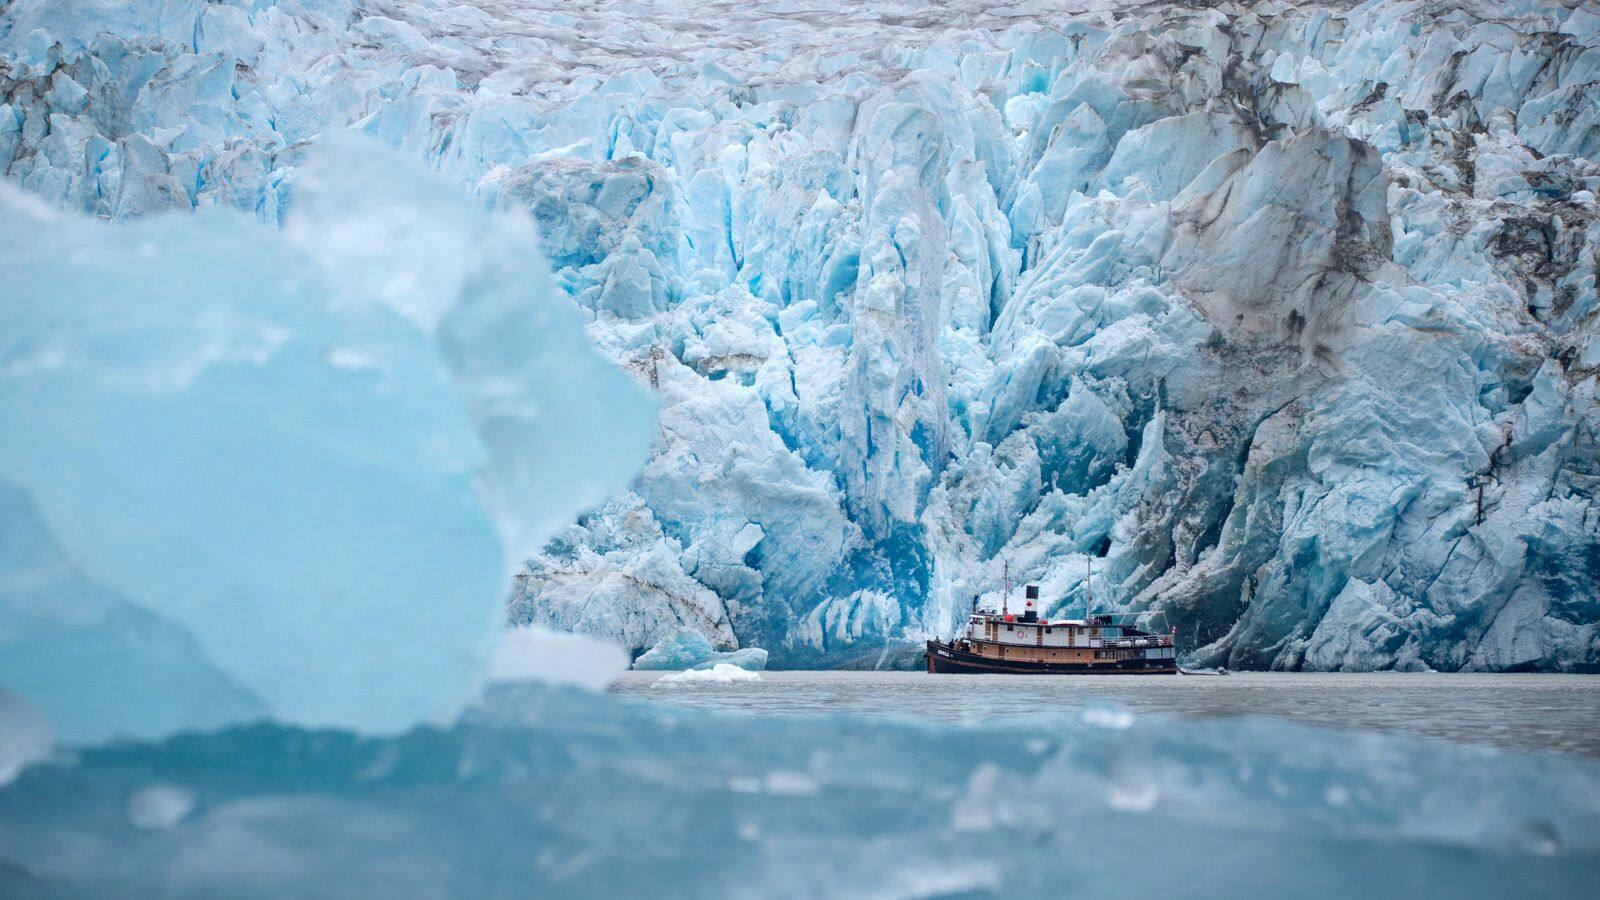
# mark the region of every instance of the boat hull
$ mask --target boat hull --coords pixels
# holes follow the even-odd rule
[[[958,649],[947,643],[929,639],[925,655],[928,672],[936,674],[1044,674],[1057,675],[1076,674],[1095,675],[1118,674],[1142,675],[1177,674],[1176,661],[1171,659],[1138,659],[1112,660],[1084,663],[1060,663],[994,659]]]

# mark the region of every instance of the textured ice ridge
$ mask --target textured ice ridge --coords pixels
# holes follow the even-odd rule
[[[488,203],[531,211],[559,283],[588,313],[590,335],[655,393],[662,410],[651,462],[630,487],[580,519],[528,561],[509,600],[513,620],[583,630],[640,651],[689,626],[718,646],[761,644],[782,664],[866,654],[884,641],[949,631],[976,593],[994,597],[1003,563],[1057,601],[1048,614],[1083,613],[1088,559],[1100,608],[1157,611],[1198,663],[1287,668],[1584,669],[1600,665],[1600,379],[1595,260],[1600,236],[1600,15],[1583,2],[1152,5],[1084,3],[867,3],[825,14],[787,3],[332,2],[17,2],[0,15],[0,168],[33,193],[107,217],[221,203],[275,222],[293,205],[305,141],[350,124],[423,160]]]
[[[1501,754],[1483,749],[1236,719],[1172,721],[1101,707],[1055,721],[963,727],[846,717],[722,716],[549,688],[527,687],[501,693],[454,725],[384,738],[267,725],[94,749],[26,769],[0,796],[0,894],[10,896],[475,896],[815,897],[1050,896],[1067,883],[1089,895],[1191,896],[1404,897],[1425,894],[1464,897],[1587,896],[1600,855],[1600,768],[1593,760]],[[730,689],[677,684],[661,691]]]

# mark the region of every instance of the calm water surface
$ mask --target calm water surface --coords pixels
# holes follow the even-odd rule
[[[1549,751],[1600,757],[1600,675],[1237,673],[1224,677],[1160,676],[937,676],[914,672],[769,671],[758,682],[655,685],[662,672],[628,672],[610,689],[615,694],[665,703],[761,714],[805,714],[845,712],[923,717],[968,723],[989,719],[1064,712],[1098,700],[1117,703],[1135,712],[1197,716],[1256,716],[1287,719],[1322,726],[1358,728],[1495,746],[1514,751]]]

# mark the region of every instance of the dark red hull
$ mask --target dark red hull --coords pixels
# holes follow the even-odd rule
[[[953,645],[929,639],[925,656],[929,673],[954,674],[1177,674],[1176,661],[1171,659],[1140,659],[1110,660],[1086,663],[1051,663],[1016,660],[999,660],[956,649]]]

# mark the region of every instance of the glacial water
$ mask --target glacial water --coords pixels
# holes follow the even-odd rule
[[[1289,720],[1308,725],[1366,730],[1484,745],[1517,752],[1558,752],[1600,758],[1600,676],[1546,674],[1234,673],[1226,677],[1010,676],[930,676],[922,672],[769,671],[757,682],[659,684],[657,672],[628,672],[611,686],[614,694],[683,706],[747,712],[796,714],[845,712],[917,717],[970,724],[986,720],[1023,720],[1076,711],[1097,703],[1111,702],[1131,713],[1207,717],[1258,717]]]

